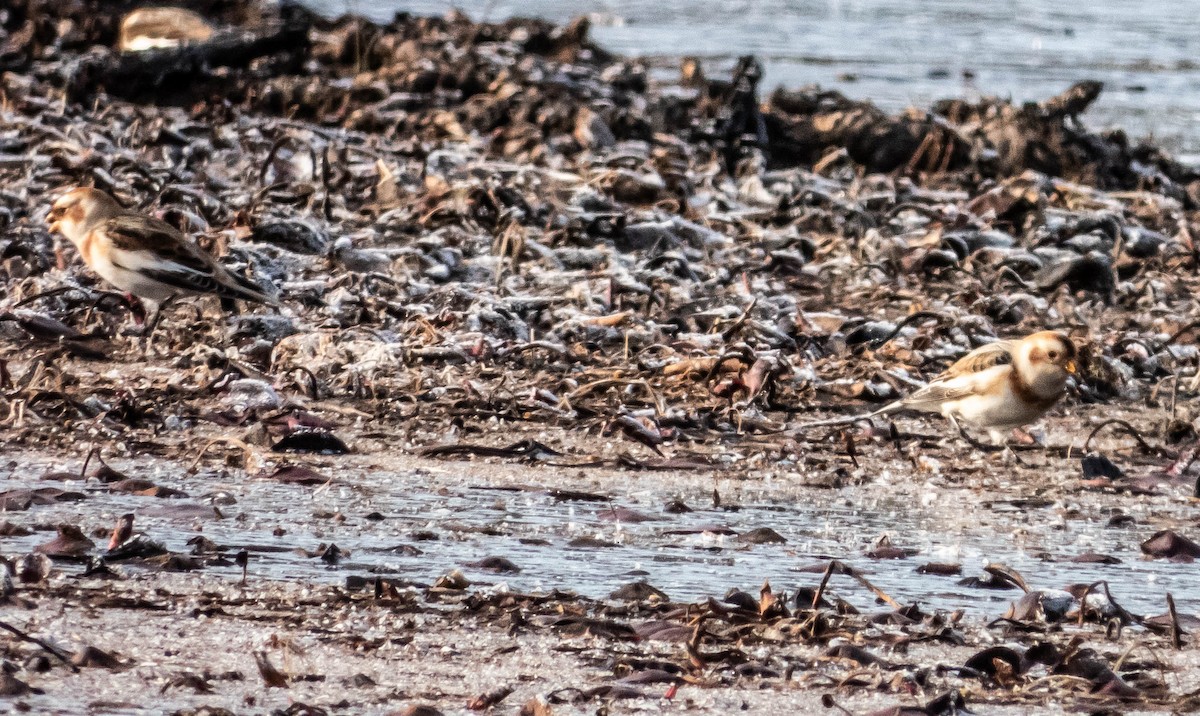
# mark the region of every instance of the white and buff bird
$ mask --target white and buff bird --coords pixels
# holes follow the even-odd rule
[[[960,422],[988,431],[993,440],[1001,443],[1009,431],[1036,421],[1063,397],[1069,377],[1076,373],[1077,348],[1066,335],[1055,331],[1041,331],[1016,341],[998,341],[973,350],[916,392],[867,415],[807,423],[798,428],[844,424],[905,410],[940,413],[965,437]]]
[[[138,52],[166,48],[175,48],[182,45],[205,42],[212,38],[215,30],[200,14],[186,9],[170,7],[143,7],[135,10],[126,15],[120,26],[118,48],[123,52]]]
[[[180,231],[163,221],[122,207],[113,197],[100,190],[82,187],[70,190],[55,202],[48,216],[51,231],[60,232],[75,245],[86,264],[102,278],[120,290],[157,304],[185,295],[210,294],[226,299],[239,299],[251,302],[278,305],[277,301],[262,291],[258,285],[228,269],[185,237]]]

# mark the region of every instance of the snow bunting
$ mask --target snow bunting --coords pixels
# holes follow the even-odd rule
[[[171,7],[150,7],[135,10],[126,15],[120,26],[118,49],[124,52],[138,52],[147,50],[178,47],[185,44],[207,42],[215,32],[213,28],[201,15],[189,10]]]
[[[1065,391],[1068,378],[1076,373],[1077,349],[1067,336],[1055,331],[1040,331],[1017,341],[998,341],[973,350],[916,392],[867,415],[808,423],[798,427],[803,428],[850,423],[904,410],[941,413],[965,437],[959,421],[988,431],[994,441],[1003,442],[1006,432],[1036,421],[1059,400]]]
[[[166,222],[125,209],[109,195],[96,189],[80,187],[70,191],[55,202],[48,216],[50,230],[60,232],[73,243],[88,266],[108,282],[121,290],[159,304],[180,295],[213,294],[223,298],[278,305],[277,301],[263,292],[259,286],[226,268]]]

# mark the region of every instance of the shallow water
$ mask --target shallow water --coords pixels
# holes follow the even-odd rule
[[[52,525],[63,522],[80,525],[86,533],[109,528],[122,512],[135,512],[137,528],[176,552],[188,552],[187,539],[201,534],[232,551],[245,547],[251,551],[251,577],[339,584],[349,576],[383,576],[427,584],[454,569],[461,569],[475,586],[503,583],[515,591],[565,589],[601,599],[620,586],[642,578],[680,602],[720,596],[733,587],[754,591],[767,578],[777,591],[817,585],[824,562],[835,557],[861,571],[869,580],[898,601],[949,610],[963,608],[977,617],[998,618],[1020,593],[959,586],[959,578],[919,574],[916,568],[929,562],[962,563],[964,576],[981,576],[984,564],[999,561],[1022,572],[1032,587],[1060,589],[1070,584],[1108,580],[1115,600],[1136,614],[1162,614],[1164,593],[1173,592],[1182,613],[1200,613],[1200,576],[1193,566],[1143,559],[1137,545],[1154,530],[1140,525],[1150,510],[1159,519],[1187,506],[1165,497],[1122,501],[1122,508],[1140,522],[1133,530],[1105,526],[1112,509],[1100,503],[1076,505],[1078,516],[1066,522],[1057,515],[1064,506],[1022,507],[999,503],[984,507],[973,490],[929,484],[896,491],[894,484],[909,477],[880,474],[871,485],[833,490],[797,487],[787,474],[757,482],[720,481],[724,504],[737,504],[736,510],[712,508],[712,481],[697,473],[682,494],[645,476],[610,484],[611,503],[559,501],[537,485],[564,489],[562,471],[543,467],[528,470],[529,485],[518,491],[511,479],[492,480],[486,463],[433,463],[429,469],[393,470],[321,467],[336,482],[321,488],[279,484],[266,479],[202,472],[188,477],[180,467],[139,459],[136,463],[112,465],[128,474],[189,492],[191,499],[166,499],[110,493],[98,482],[47,482],[38,478],[56,465],[36,459],[12,467],[0,489],[53,486],[84,491],[90,499],[1,515],[0,520],[40,529],[31,536],[3,539],[3,554],[19,555],[52,538]],[[849,577],[834,577],[829,590],[861,608],[871,608],[873,597]],[[770,526],[787,540],[786,544],[745,545],[713,528],[742,532]],[[863,555],[885,533],[896,546],[920,550],[908,559],[874,560]],[[297,552],[331,542],[351,554],[335,567]],[[490,556],[507,557],[523,570],[516,574],[496,574],[467,565]],[[1114,555],[1123,561],[1114,566],[1064,561],[1088,551]],[[219,491],[237,500],[217,519],[205,496]],[[613,520],[614,507],[629,508],[651,519],[639,522]],[[606,540],[619,546],[575,548],[567,544],[580,536]],[[668,515],[662,507],[678,497],[695,511]],[[236,567],[209,567],[205,573],[238,576]],[[437,539],[413,539],[422,530]],[[82,567],[58,565],[70,574]]]
[[[1195,162],[1200,156],[1200,38],[1194,31],[1194,6],[1156,0],[1137,3],[1104,0],[1088,3],[1064,3],[1041,0],[963,3],[952,0],[654,0],[608,0],[604,2],[537,0],[304,0],[308,5],[331,15],[351,11],[385,22],[398,10],[437,15],[457,6],[478,19],[498,20],[514,15],[540,16],[560,22],[581,14],[591,14],[594,38],[607,48],[624,54],[665,59],[694,54],[709,59],[714,69],[729,67],[738,55],[754,53],[766,62],[766,87],[817,83],[895,110],[911,105],[927,107],[932,99],[993,94],[1022,100],[1041,100],[1084,78],[1104,81],[1106,90],[1084,119],[1096,128],[1121,127],[1135,137],[1150,136]]]

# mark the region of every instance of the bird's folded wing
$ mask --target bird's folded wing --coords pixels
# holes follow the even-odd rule
[[[271,299],[246,279],[231,273],[169,225],[157,219],[138,216],[119,216],[103,224],[102,230],[113,246],[112,263],[131,271],[135,271],[152,280],[192,293],[209,293],[247,300],[271,303]]]
[[[973,374],[982,372],[999,365],[1007,365],[1012,363],[1012,349],[1015,342],[1006,340],[987,344],[973,350],[957,361],[931,381],[930,386],[940,383]]]
[[[115,217],[104,223],[99,229],[111,245],[114,257],[124,258],[123,268],[145,272],[149,270],[159,270],[170,273],[193,273],[212,276],[215,268],[211,259],[173,227],[160,220],[147,217],[129,215]]]
[[[114,249],[124,251],[150,251],[170,254],[179,246],[187,246],[188,242],[181,232],[169,224],[157,218],[128,213],[110,218],[99,227]]]
[[[945,403],[976,395],[983,395],[995,390],[997,383],[1006,379],[1011,369],[1006,363],[999,363],[979,371],[965,372],[955,376],[942,377],[901,400],[903,407],[928,410],[937,410]]]
[[[979,393],[978,381],[970,379],[955,379],[949,381],[930,384],[903,398],[900,402],[902,407],[921,409],[937,409],[944,403],[964,398]]]

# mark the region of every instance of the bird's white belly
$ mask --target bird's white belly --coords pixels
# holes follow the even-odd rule
[[[117,288],[143,299],[160,303],[180,291],[135,271],[131,271],[116,265],[100,252],[96,250],[92,256],[91,267],[100,277]]]
[[[1038,419],[1044,411],[1018,398],[1006,384],[1003,389],[992,395],[975,395],[946,403],[943,408],[944,414],[981,428],[1003,428],[1018,427],[1032,422]]]
[[[166,49],[179,47],[183,43],[177,39],[142,35],[138,35],[129,40],[123,45],[122,49],[131,52],[140,52],[155,49]]]

